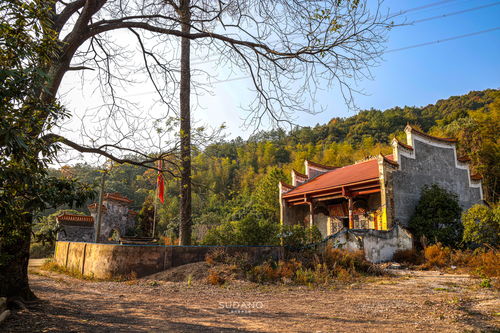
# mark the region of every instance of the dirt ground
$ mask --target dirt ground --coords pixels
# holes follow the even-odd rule
[[[152,331],[185,332],[412,332],[500,332],[500,296],[497,291],[478,287],[480,281],[464,275],[443,274],[433,271],[400,271],[396,277],[371,278],[364,282],[340,287],[312,288],[297,286],[265,286],[242,282],[235,282],[223,287],[211,286],[203,283],[171,282],[151,280],[140,280],[132,282],[96,282],[84,281],[53,273],[35,271],[30,275],[32,288],[42,301],[29,305],[29,311],[16,311],[0,328],[1,332],[148,332]]]

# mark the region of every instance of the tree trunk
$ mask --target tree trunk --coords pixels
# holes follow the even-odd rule
[[[32,300],[36,298],[29,286],[28,279],[28,266],[31,231],[31,214],[26,214],[23,218],[24,220],[20,223],[17,221],[3,221],[2,224],[4,225],[0,241],[0,297],[21,298],[25,300]]]
[[[192,212],[191,191],[191,149],[190,98],[190,39],[186,38],[181,38],[181,66],[180,89],[180,138],[181,160],[180,203],[180,224],[179,239],[180,245],[191,245]],[[190,32],[190,0],[182,0],[180,4],[181,28],[182,32],[186,33]]]

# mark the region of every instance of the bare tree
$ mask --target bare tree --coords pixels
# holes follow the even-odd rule
[[[48,74],[46,88],[38,91],[40,101],[49,102],[56,100],[64,76],[71,71],[95,71],[105,103],[102,131],[116,130],[118,136],[111,142],[107,142],[108,134],[92,138],[91,132],[86,134],[81,142],[54,132],[48,133],[43,123],[51,116],[41,111],[38,115],[41,124],[31,129],[31,134],[52,143],[59,142],[79,152],[103,155],[116,162],[148,166],[156,159],[177,155],[180,159],[181,199],[180,216],[181,244],[189,244],[191,236],[191,139],[190,89],[194,86],[191,81],[190,50],[195,49],[205,53],[207,60],[217,59],[220,69],[244,73],[250,77],[254,91],[254,101],[248,105],[246,125],[258,127],[263,124],[289,123],[294,112],[315,112],[314,97],[318,88],[334,85],[341,91],[347,104],[352,105],[355,80],[370,76],[369,68],[377,62],[382,50],[382,43],[391,24],[389,16],[382,13],[380,0],[369,4],[367,0],[154,0],[75,0],[71,2],[59,1],[40,1],[41,6],[47,6],[52,24],[43,28],[56,34],[59,44],[59,52],[39,68]],[[129,59],[134,57],[116,43],[116,37],[126,35],[128,41],[135,40],[143,62],[142,68],[157,92],[158,98],[168,110],[180,118],[180,146],[157,147],[161,154],[145,153],[136,140],[142,121],[133,111],[133,107],[126,102],[128,96],[119,96],[117,87],[122,83],[132,81]],[[132,152],[143,157],[143,161],[125,159],[123,154]],[[176,53],[180,46],[180,64]],[[203,83],[199,82],[195,87],[203,88]]]

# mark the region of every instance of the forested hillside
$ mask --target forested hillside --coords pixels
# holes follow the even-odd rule
[[[205,150],[196,152],[193,161],[193,207],[195,230],[203,229],[203,225],[219,224],[224,221],[237,220],[250,215],[257,219],[278,220],[277,180],[290,181],[290,170],[293,168],[302,173],[304,158],[331,166],[342,166],[371,155],[391,153],[389,143],[393,136],[404,138],[403,129],[408,122],[434,135],[459,138],[459,155],[468,155],[472,160],[473,169],[484,177],[486,199],[491,202],[498,201],[500,169],[500,147],[499,143],[500,121],[500,90],[489,89],[449,98],[424,107],[396,107],[383,111],[374,109],[362,111],[352,117],[331,119],[328,124],[297,128],[287,133],[281,130],[263,131],[245,141],[240,138],[211,144]],[[156,176],[154,172],[131,166],[114,166],[106,183],[106,191],[122,193],[135,201],[134,208],[140,211],[140,220],[147,221],[152,218]],[[175,236],[177,231],[178,197],[179,191],[176,179],[166,176],[166,202],[158,207],[159,232]],[[65,167],[54,172],[98,184],[99,173],[95,168],[81,164],[71,167]]]

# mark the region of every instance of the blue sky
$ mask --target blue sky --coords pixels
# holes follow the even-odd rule
[[[473,90],[482,90],[488,88],[500,88],[500,30],[460,39],[385,54],[379,66],[372,68],[374,79],[359,82],[357,88],[363,90],[366,95],[356,95],[356,104],[362,109],[374,108],[383,110],[395,106],[423,106],[454,95],[461,95]],[[383,6],[393,13],[430,5],[424,9],[410,11],[400,17],[408,23],[414,21],[484,6],[493,5],[486,8],[415,24],[395,28],[388,34],[387,50],[392,50],[494,28],[500,27],[500,1],[490,0],[385,0]],[[214,85],[210,92],[193,97],[192,117],[197,121],[196,125],[209,125],[215,127],[223,123],[227,126],[228,139],[238,136],[245,138],[253,131],[241,129],[245,113],[241,108],[247,105],[253,95],[248,89],[252,87],[249,79],[238,79]],[[76,115],[67,127],[70,132],[78,133],[81,126],[89,126],[88,120],[81,120],[79,116],[103,104],[99,95],[98,82],[85,80],[85,86],[75,73],[66,74],[61,91],[63,103]],[[313,115],[304,113],[296,115],[295,123],[305,126],[327,123],[333,117],[345,117],[355,115],[354,111],[347,109],[336,85],[330,89],[322,92],[317,101],[326,109],[323,113]],[[151,85],[144,84],[123,90],[123,97],[132,98],[140,112],[147,110],[154,114],[161,114],[165,108],[154,102],[155,96]],[[214,73],[222,73],[215,78],[221,80],[239,78],[243,73],[230,74],[213,68]],[[211,64],[202,63],[194,57],[192,66],[210,70]],[[120,36],[119,40],[128,42],[127,36]]]
[[[396,52],[386,53],[380,66],[373,70],[374,80],[361,82],[360,87],[369,95],[357,97],[357,103],[362,109],[375,108],[381,110],[395,106],[413,105],[420,106],[430,104],[453,95],[461,95],[473,90],[480,90],[500,87],[500,29],[488,33]],[[468,0],[470,1],[451,1],[422,10],[408,12],[405,16],[407,22],[450,13],[490,4],[499,3],[490,7],[452,16],[395,28],[389,35],[387,50],[396,49],[488,29],[500,26],[500,1]],[[332,98],[326,97],[321,101],[329,106],[328,111],[311,119],[302,119],[309,124],[324,123],[334,116],[348,116],[354,113],[335,101],[337,94],[333,91]],[[396,12],[438,2],[434,1],[389,0],[384,3],[392,12]]]
[[[500,88],[500,30],[478,35],[400,51],[386,53],[378,67],[371,69],[375,80],[364,80],[358,84],[358,88],[363,90],[366,95],[357,95],[356,104],[362,109],[374,108],[383,110],[395,106],[423,106],[451,96],[465,94],[473,90],[482,90],[488,88]],[[393,13],[437,3],[441,3],[424,9],[411,11],[401,17],[408,23],[416,20],[448,14],[491,4],[489,7],[419,23],[394,28],[388,35],[387,50],[391,50],[494,28],[500,26],[500,1],[483,0],[421,1],[399,0],[386,0],[383,5]],[[195,116],[211,123],[224,118],[232,137],[239,135],[246,137],[249,132],[241,129],[243,112],[235,113],[233,108],[244,103],[245,90],[250,86],[246,82],[235,81],[216,87],[214,98],[207,99],[208,108],[214,107],[213,112],[207,112],[212,116],[206,116],[202,110]],[[354,115],[354,111],[348,109],[338,91],[338,87],[333,86],[329,91],[322,93],[319,102],[326,107],[325,111],[318,115],[299,114],[296,123],[306,126],[312,126],[328,122],[333,117],[344,117]],[[215,112],[218,116],[212,117]]]

